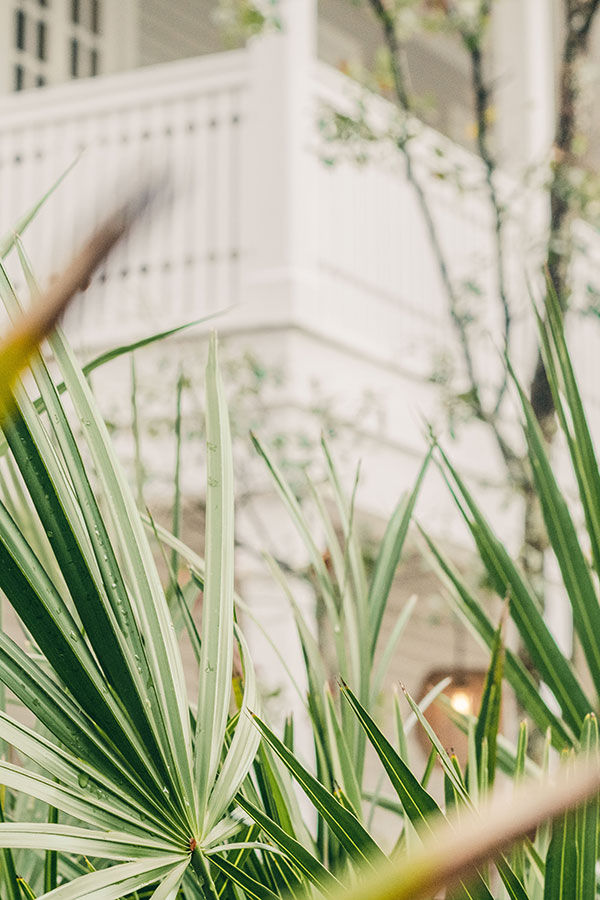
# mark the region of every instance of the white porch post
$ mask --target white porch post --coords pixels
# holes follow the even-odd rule
[[[497,112],[496,126],[500,159],[503,166],[521,172],[525,167],[539,165],[547,161],[553,137],[555,112],[555,59],[553,40],[555,7],[551,0],[502,0],[494,6],[493,35],[493,72]]]
[[[243,306],[234,313],[236,323],[239,316],[247,325],[287,323],[302,300],[303,291],[310,289],[314,271],[314,211],[315,187],[311,172],[314,162],[310,147],[315,126],[312,99],[312,74],[315,55],[317,0],[280,0],[278,8],[282,29],[265,33],[253,39],[248,48],[250,63],[250,84],[244,128],[244,157],[242,173],[242,245],[244,249],[241,278]]]

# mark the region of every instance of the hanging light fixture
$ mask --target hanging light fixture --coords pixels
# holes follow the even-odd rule
[[[451,681],[442,693],[456,712],[465,715],[478,716],[487,673],[485,669],[450,666],[452,667],[433,669],[427,674],[422,682],[419,697],[423,697],[444,679],[449,677]],[[467,750],[467,738],[463,731],[452,720],[451,715],[438,698],[426,710],[425,715],[444,747],[450,752],[454,752],[462,763],[466,760]],[[418,729],[418,738],[423,751],[428,754],[431,749],[431,744],[423,728]]]

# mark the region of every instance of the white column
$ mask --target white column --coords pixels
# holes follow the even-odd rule
[[[500,0],[495,5],[492,26],[493,79],[496,104],[496,128],[499,156],[502,166],[518,172],[529,166],[546,162],[553,137],[555,109],[555,58],[553,41],[554,21],[554,4],[548,0]]]
[[[549,153],[554,137],[556,110],[555,96],[556,62],[554,44],[555,4],[546,0],[529,0],[524,3],[525,23],[528,51],[525,56],[527,65],[526,100],[529,125],[527,150],[529,163],[534,165],[548,161]]]
[[[248,46],[250,79],[244,126],[244,158],[242,172],[242,287],[243,309],[236,311],[235,318],[257,325],[288,322],[302,303],[303,292],[311,289],[314,277],[314,223],[315,185],[311,173],[314,160],[311,146],[315,127],[312,97],[312,77],[315,46],[317,7],[316,0],[280,0],[278,10],[282,25],[280,32],[269,31],[253,39]]]

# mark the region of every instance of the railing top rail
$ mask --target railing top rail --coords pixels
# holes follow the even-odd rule
[[[384,130],[393,123],[398,111],[392,102],[366,88],[354,79],[327,63],[316,61],[313,73],[313,93],[319,101],[348,115],[354,114],[358,100],[364,103],[368,121],[377,129]],[[485,172],[483,163],[477,154],[458,144],[445,135],[415,117],[409,117],[408,124],[410,133],[415,135],[410,139],[417,162],[427,164],[434,158],[439,163],[441,156],[475,182],[475,187],[484,187]],[[516,180],[507,172],[497,170],[496,175],[498,187],[510,194],[517,188]]]
[[[87,115],[113,111],[131,104],[141,97],[149,96],[156,101],[174,94],[179,100],[187,95],[197,95],[244,84],[246,72],[246,51],[241,49],[146,67],[96,78],[81,79],[44,88],[43,95],[38,89],[0,97],[0,113],[4,130],[13,127],[30,127],[33,117],[37,123],[56,122],[63,114],[70,119],[83,112]]]

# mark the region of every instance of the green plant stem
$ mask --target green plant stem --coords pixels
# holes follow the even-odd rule
[[[190,863],[201,885],[207,900],[220,900],[219,895],[217,891],[205,856],[197,846],[192,852]]]

